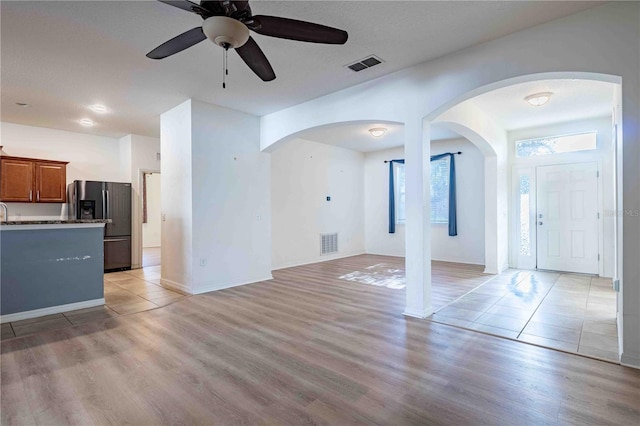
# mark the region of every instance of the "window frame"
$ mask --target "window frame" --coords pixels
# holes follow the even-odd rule
[[[516,140],[513,142],[514,156],[517,159],[545,158],[551,156],[571,154],[585,152],[598,151],[598,136],[596,130],[590,130],[588,131],[583,131],[572,133],[536,137]],[[581,136],[584,135],[593,135],[593,137],[595,144],[593,148],[582,149],[570,151],[543,153],[531,155],[519,155],[519,144],[526,142],[565,138],[576,136]]]
[[[405,164],[401,163],[394,163],[394,178],[395,186],[394,190],[395,204],[395,221],[396,225],[406,225],[406,173]],[[402,189],[401,184],[400,176],[401,172],[403,176],[402,183]],[[400,216],[400,211],[405,214],[401,215]]]
[[[450,202],[449,204],[450,181],[450,177],[451,157],[449,156],[434,161],[430,161],[430,204],[431,208],[430,219],[430,223],[438,225],[449,225],[449,210]],[[444,191],[446,200],[445,218],[435,219],[434,221],[434,211],[437,210],[433,208],[434,202],[434,196],[433,185],[435,180],[434,177],[434,169],[433,165],[441,161],[446,162],[447,166],[446,173],[442,177],[445,179],[446,187]]]

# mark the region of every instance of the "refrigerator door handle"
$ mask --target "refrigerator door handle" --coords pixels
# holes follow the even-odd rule
[[[102,190],[102,218],[105,219],[106,219],[106,199],[105,194],[106,196],[105,190]]]
[[[121,238],[119,239],[106,239],[104,240],[105,244],[107,242],[117,242],[126,241],[129,239],[125,238]]]
[[[109,202],[110,204],[109,197],[109,190],[106,190],[106,217],[104,218],[110,218],[110,207]]]

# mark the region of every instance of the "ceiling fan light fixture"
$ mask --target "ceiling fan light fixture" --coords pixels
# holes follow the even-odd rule
[[[388,129],[380,127],[378,128],[373,128],[369,129],[369,133],[374,137],[378,138],[384,136],[382,135],[386,134],[387,130]]]
[[[237,48],[243,46],[248,40],[250,35],[249,30],[243,23],[235,19],[225,16],[213,16],[208,18],[203,22],[202,29],[206,37],[219,46],[227,48]]]
[[[541,106],[547,103],[550,99],[553,94],[552,92],[542,92],[540,93],[536,93],[525,97],[524,100],[528,102],[531,106]]]

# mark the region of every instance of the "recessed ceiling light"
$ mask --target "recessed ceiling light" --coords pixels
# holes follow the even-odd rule
[[[385,128],[373,128],[369,129],[369,131],[372,136],[378,138],[378,137],[382,137],[387,131],[387,129]]]
[[[543,92],[539,93],[536,93],[528,96],[523,99],[528,102],[530,105],[535,106],[541,106],[547,103],[550,99],[553,94],[554,93],[548,92]]]
[[[96,124],[93,120],[86,118],[79,120],[79,124],[83,125],[81,126],[89,127],[93,126]]]
[[[16,102],[16,105],[20,107],[27,108],[31,106],[30,104],[21,102]]]
[[[106,106],[99,104],[93,104],[95,105],[90,105],[88,108],[93,111],[97,113],[106,113],[108,112],[108,108]]]

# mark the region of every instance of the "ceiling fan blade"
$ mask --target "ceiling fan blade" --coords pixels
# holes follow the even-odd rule
[[[348,38],[348,33],[342,30],[318,24],[286,18],[260,15],[256,15],[251,18],[254,21],[247,26],[257,33],[262,35],[307,42],[333,44],[345,44]]]
[[[187,0],[158,0],[159,2],[167,4],[181,9],[186,11],[195,13],[200,15],[206,17],[210,16],[210,12],[206,9],[197,4]]]
[[[146,56],[152,59],[162,59],[177,53],[190,47],[206,39],[206,37],[203,32],[202,27],[196,27],[177,36],[166,42],[149,52]]]
[[[271,81],[276,78],[275,74],[268,60],[260,48],[252,37],[249,37],[248,41],[242,46],[235,49],[239,55],[252,71],[264,81]]]

